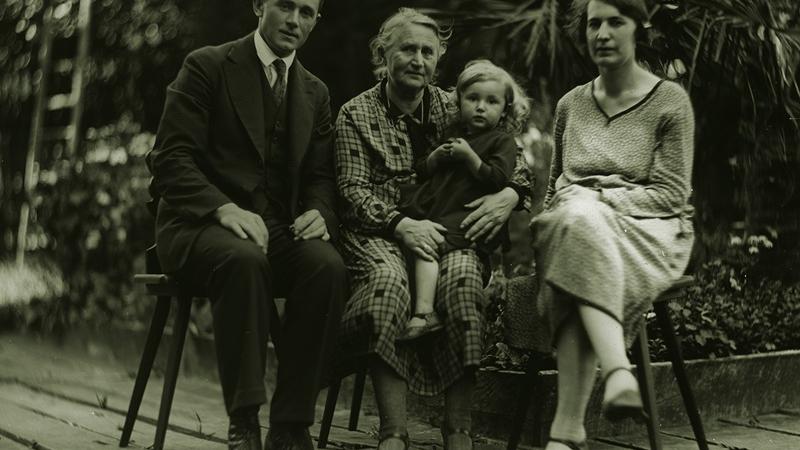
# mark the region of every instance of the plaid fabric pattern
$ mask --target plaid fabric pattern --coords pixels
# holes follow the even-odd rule
[[[442,334],[414,345],[398,344],[394,341],[413,312],[409,276],[406,270],[406,260],[398,244],[379,237],[363,235],[345,230],[342,241],[342,254],[348,263],[353,291],[345,310],[340,331],[341,371],[347,373],[359,362],[360,356],[376,354],[407,380],[409,388],[415,393],[423,395],[437,395],[462,376],[466,367],[478,365],[481,357],[483,312],[486,302],[481,274],[483,266],[475,251],[470,249],[458,250],[445,254],[440,262],[440,276],[435,307],[446,326]]]
[[[400,196],[398,185],[415,182],[413,152],[405,121],[390,118],[385,105],[380,98],[379,90],[381,85],[377,85],[344,104],[337,118],[335,134],[335,151],[338,188],[346,203],[341,220],[351,230],[367,233],[381,233],[398,214],[396,206]],[[456,111],[452,94],[429,84],[431,141],[429,151],[441,140]],[[530,174],[523,154],[519,150],[511,182],[530,191]],[[530,196],[525,196],[525,206],[529,204]]]
[[[413,172],[413,155],[407,124],[403,121],[390,118],[385,105],[379,97],[380,84],[351,100],[343,106],[337,118],[335,134],[335,148],[338,188],[347,205],[341,220],[354,230],[369,233],[381,232],[398,213],[395,206],[399,199],[399,184],[415,182],[416,178]],[[430,86],[430,123],[434,130],[432,138],[436,139],[443,134],[444,128],[454,112],[449,106],[446,91]]]
[[[406,379],[411,390],[422,395],[437,395],[464,374],[465,366],[478,366],[482,350],[481,331],[484,296],[482,275],[484,267],[474,250],[457,250],[444,255],[440,263],[440,275],[435,306],[445,322],[444,335],[417,346],[396,345],[395,338],[413,312],[406,260],[399,245],[384,238],[388,224],[400,213],[395,209],[400,198],[399,185],[416,182],[413,153],[406,122],[392,119],[380,97],[380,83],[351,100],[342,107],[336,122],[335,147],[338,189],[346,204],[341,215],[343,230],[339,245],[351,275],[351,298],[345,307],[340,338],[342,371],[349,371],[359,358],[368,354],[377,354]],[[456,111],[451,93],[429,85],[431,148],[441,140]],[[518,152],[512,183],[530,188],[529,176],[522,152]]]

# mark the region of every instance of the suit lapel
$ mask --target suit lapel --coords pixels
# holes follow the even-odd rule
[[[232,48],[224,67],[229,94],[237,114],[253,143],[263,163],[265,156],[265,117],[264,106],[261,95],[262,89],[262,79],[259,72],[263,69],[256,53],[252,33],[237,42]]]
[[[289,71],[289,81],[287,89],[287,98],[283,101],[288,101],[287,108],[289,131],[289,154],[290,170],[294,180],[298,180],[299,169],[311,138],[314,113],[314,109],[311,100],[314,92],[310,92],[312,87],[306,80],[305,69],[296,58]]]

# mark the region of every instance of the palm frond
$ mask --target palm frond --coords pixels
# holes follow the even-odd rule
[[[715,179],[699,180],[697,188],[699,209],[707,208],[700,218],[714,217],[715,211],[723,213],[732,201],[710,198],[722,191],[727,197],[734,190],[734,201],[748,215],[762,207],[754,202],[759,196],[747,191],[749,180],[756,176],[756,167],[769,167],[779,161],[800,160],[800,84],[800,0],[656,0],[650,19],[653,26],[649,43],[637,48],[637,56],[661,77],[668,75],[684,85],[694,100],[698,124],[698,164],[724,164],[732,158],[744,161],[736,173],[740,184],[723,191],[714,186]],[[460,5],[457,11],[441,11],[472,27],[494,29],[498,44],[505,48],[506,66],[520,66],[530,76],[532,87],[545,86],[544,97],[557,98],[571,87],[586,81],[596,73],[583,48],[577,44],[573,7],[586,0],[530,0],[513,6],[511,1],[470,0]],[[793,190],[796,183],[784,180],[785,185]]]
[[[533,23],[528,40],[525,46],[525,52],[526,56],[525,61],[526,65],[530,66],[535,58],[540,47],[540,43],[543,39],[547,31],[546,25],[547,17],[551,13],[549,5],[553,3],[553,0],[545,0],[545,4],[539,9],[540,13],[539,18]]]

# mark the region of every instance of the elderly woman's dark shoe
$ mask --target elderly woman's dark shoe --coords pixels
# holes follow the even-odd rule
[[[392,433],[388,433],[379,437],[378,450],[381,450],[381,445],[390,439],[396,439],[402,441],[404,450],[408,450],[409,448],[410,442],[408,434],[404,432],[394,432]]]
[[[630,418],[639,423],[646,421],[647,417],[644,411],[640,392],[637,385],[637,389],[624,389],[603,403],[601,409],[603,416],[608,420],[612,422],[617,422],[625,419]],[[618,371],[622,370],[631,371],[629,367],[616,367],[604,375],[603,385],[605,385],[611,375]]]

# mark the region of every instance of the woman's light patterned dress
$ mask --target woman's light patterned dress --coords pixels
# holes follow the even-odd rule
[[[546,318],[553,340],[565,318],[575,310],[575,303],[566,297],[553,295],[554,288],[567,292],[580,302],[605,311],[623,324],[628,345],[632,342],[636,328],[655,297],[682,275],[688,263],[693,241],[691,218],[692,210],[689,204],[694,146],[694,116],[688,95],[677,83],[661,80],[646,97],[629,109],[610,117],[601,109],[594,96],[592,83],[576,87],[558,102],[555,123],[555,148],[544,212],[532,221],[537,271],[543,282],[537,299],[539,310]],[[599,192],[599,196],[578,194],[559,202],[559,191],[571,185],[576,185]]]

